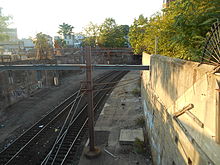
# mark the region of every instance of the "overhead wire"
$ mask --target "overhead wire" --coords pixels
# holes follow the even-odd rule
[[[80,97],[78,102],[77,103],[76,107],[74,109],[75,109],[74,113],[73,113],[69,123],[66,129],[67,132],[69,130],[69,126],[70,127],[76,113],[77,107],[78,109],[79,103],[80,103],[83,96],[82,94],[81,97]],[[65,138],[67,134],[65,133],[60,143],[55,155],[53,159],[52,165],[53,165],[58,153],[60,150],[61,145],[62,145]],[[72,111],[73,110],[73,106],[75,105],[72,106],[70,111]],[[68,117],[69,119],[69,116]]]
[[[103,85],[108,84],[112,84],[120,82],[125,82],[135,80],[140,80],[137,78],[133,78],[135,79],[128,79],[119,81],[121,80],[117,81],[111,82],[102,83],[98,83],[92,85],[94,86]]]
[[[66,118],[60,131],[52,148],[45,159],[44,160],[41,164],[42,165],[42,164],[46,164],[48,161],[52,152],[60,138],[59,138],[61,135],[63,131],[65,126],[70,114],[71,114],[71,112],[76,102],[76,100],[84,95],[84,91],[81,95],[79,95],[81,90],[76,91],[78,92],[76,97],[73,102],[74,102],[73,105],[72,105],[70,110]]]
[[[123,86],[137,82],[135,81],[131,81],[131,82],[119,85],[113,87],[105,88],[101,89],[93,90],[95,92],[100,91],[107,90],[119,87]]]
[[[53,147],[45,159],[47,159],[41,163],[44,164],[46,164],[48,161],[52,152],[56,145],[61,139],[61,143],[60,143],[57,151],[56,152],[55,156],[54,156],[52,164],[54,164],[54,162],[56,158],[61,146],[66,135],[69,128],[72,123],[72,121],[75,115],[75,111],[74,110],[74,114],[73,114],[66,130],[63,133],[63,130],[69,117],[69,113],[70,114],[76,102],[74,102],[74,104],[73,104],[65,121],[59,135],[56,140]],[[138,80],[140,80],[136,78],[134,79],[130,79],[118,81],[105,83],[94,84],[97,86],[103,84],[101,85],[111,84],[115,84],[119,82],[127,82],[129,83],[125,83],[114,87],[105,88],[96,90],[92,90],[96,92],[98,91],[102,91],[111,89],[123,86],[134,83]],[[74,101],[78,98],[80,98],[80,99],[77,103],[77,108],[82,98],[85,93],[85,91],[80,95],[79,96],[81,89],[81,87],[79,91],[78,91],[76,99]],[[62,132],[62,136],[61,134]]]

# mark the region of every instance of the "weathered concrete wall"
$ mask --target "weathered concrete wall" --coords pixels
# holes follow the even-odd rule
[[[30,71],[26,70],[28,71],[0,71],[0,110],[9,106],[26,97],[30,96],[32,93],[37,91],[43,88],[47,88],[56,85],[54,86],[59,85],[59,77],[62,77],[69,73],[77,73],[81,71]],[[3,63],[6,65],[30,64],[53,64],[57,63],[57,61],[53,59],[54,60],[35,60],[19,61],[15,61],[8,63]]]
[[[125,53],[111,53],[112,54],[105,52],[92,52],[92,63],[95,64],[134,64],[136,61],[133,54],[132,55],[128,53],[125,52]],[[69,52],[70,53],[66,52],[65,54],[58,56],[54,56],[54,57],[57,61],[57,63],[74,64],[85,63],[85,53],[81,51],[77,51],[73,53]]]
[[[11,105],[20,100],[30,95],[34,92],[42,88],[45,88],[50,86],[53,85],[54,72],[50,71],[1,71],[0,74],[0,110],[7,107],[7,106]]]
[[[219,89],[218,83],[218,76],[214,72],[214,66],[204,65],[200,65],[198,63],[156,55],[150,56],[143,53],[142,62],[145,66],[150,64],[150,71],[142,71],[142,92],[144,109],[147,123],[147,128],[149,135],[152,148],[152,153],[155,164],[161,165],[202,164],[220,164],[220,145],[217,143],[218,139],[218,135],[220,131],[219,126],[219,92],[215,89]],[[175,116],[176,113],[184,109],[188,104],[193,104],[193,108],[183,113],[179,116]]]
[[[55,84],[53,83],[58,81],[58,77],[61,77],[70,72],[75,74],[82,71],[0,71],[0,110],[22,99],[23,98],[28,96],[35,91]],[[2,60],[1,59],[0,64],[8,65],[31,64],[78,64],[85,63],[85,53],[80,49],[66,49],[62,50],[57,50],[59,55],[53,56],[53,59],[35,60],[22,60],[18,59]],[[133,64],[138,60],[134,58],[131,50],[125,51],[116,50],[112,50],[94,49],[92,52],[92,63],[97,64]],[[33,58],[36,52],[33,50],[32,53]]]

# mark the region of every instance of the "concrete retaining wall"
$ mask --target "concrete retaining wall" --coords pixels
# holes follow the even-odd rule
[[[92,56],[92,63],[95,64],[133,64],[136,62],[134,58],[134,55],[126,54],[113,54],[99,53],[93,53]],[[67,54],[60,56],[55,56],[55,60],[56,59],[58,64],[62,63],[69,64],[80,64],[85,63],[85,55],[84,53],[79,51],[74,54]]]
[[[0,74],[0,110],[7,107],[24,98],[31,95],[34,92],[40,89],[48,87],[52,85],[53,85],[53,81],[54,73],[51,71],[1,71]]]
[[[216,67],[197,63],[156,55],[151,56],[147,54],[143,54],[142,61],[143,65],[150,65],[150,71],[142,71],[142,92],[145,115],[147,123],[147,128],[152,148],[152,153],[155,164],[160,165],[203,164],[220,164],[220,158],[219,131],[219,92],[215,89],[219,89],[219,76],[213,72]],[[181,110],[185,110],[187,105],[193,105],[193,108],[177,115]]]

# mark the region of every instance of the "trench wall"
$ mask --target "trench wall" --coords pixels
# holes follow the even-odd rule
[[[124,53],[120,53],[110,54],[100,52],[100,53],[95,52],[97,53],[92,53],[92,63],[95,64],[133,64],[137,62],[137,60],[135,60],[134,55]],[[85,62],[85,54],[82,54],[84,53],[79,51],[73,54],[67,53],[63,55],[59,56],[55,56],[54,58],[56,59],[58,64],[60,63],[71,64],[84,64]]]
[[[142,71],[142,94],[146,126],[150,142],[154,163],[157,165],[199,165],[220,164],[220,158],[219,131],[219,92],[215,89],[219,89],[219,76],[213,72],[215,72],[215,67],[211,66],[183,60],[156,55],[151,56],[144,53],[142,57],[142,65],[150,65],[150,71]],[[186,110],[185,106],[193,105],[193,108],[177,115],[181,110]]]
[[[58,86],[60,82],[59,81],[60,78],[64,77],[69,74],[75,73],[76,74],[80,73],[80,71],[35,71],[28,70],[24,71],[0,71],[0,110],[1,110],[35,93],[41,90],[41,89],[48,88],[54,86]],[[16,61],[8,63],[3,63],[7,65],[30,64],[53,64],[57,62],[54,60],[28,60],[26,61]]]
[[[59,85],[59,79],[69,73],[79,73],[82,71],[30,71],[0,71],[0,110],[5,108],[15,103],[24,98],[29,96],[43,88],[47,88],[55,85]],[[38,60],[11,60],[7,61],[1,60],[0,64],[9,65],[32,64],[78,64],[85,63],[85,55],[78,49],[74,50],[65,52],[61,52],[62,55],[56,56],[52,59]],[[97,52],[92,54],[92,63],[97,64],[132,64],[136,63],[139,59],[135,59],[133,55],[124,52],[120,53],[116,52],[113,54],[106,54],[106,52]],[[58,83],[56,84],[55,81]]]

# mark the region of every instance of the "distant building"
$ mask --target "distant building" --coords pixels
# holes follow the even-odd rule
[[[24,50],[28,50],[33,49],[35,45],[34,44],[32,39],[27,39],[23,38],[21,41],[23,44],[23,48]]]
[[[76,35],[70,35],[54,36],[54,40],[56,40],[63,39],[65,42],[67,46],[67,47],[72,48],[79,48],[81,47],[82,39],[84,38],[83,36],[79,34],[74,34]]]
[[[60,37],[65,40],[67,46],[70,47],[74,47],[74,35],[65,35]]]
[[[7,28],[9,29],[4,29],[6,30],[1,33],[3,33],[7,35],[8,35],[9,38],[7,39],[9,40],[3,41],[0,42],[1,52],[7,52],[7,53],[9,52],[13,54],[14,54],[22,48],[22,42],[18,40],[17,35],[17,29],[15,28]]]
[[[81,48],[82,46],[82,41],[84,38],[84,36],[80,34],[75,34],[74,37],[74,47],[77,48]]]
[[[53,39],[50,35],[46,35],[48,43],[52,48],[53,46]]]
[[[62,38],[58,36],[54,36],[54,40],[58,40]]]
[[[9,42],[18,41],[17,32],[17,28],[9,28],[7,29],[4,30],[6,31],[2,32],[9,36]]]

